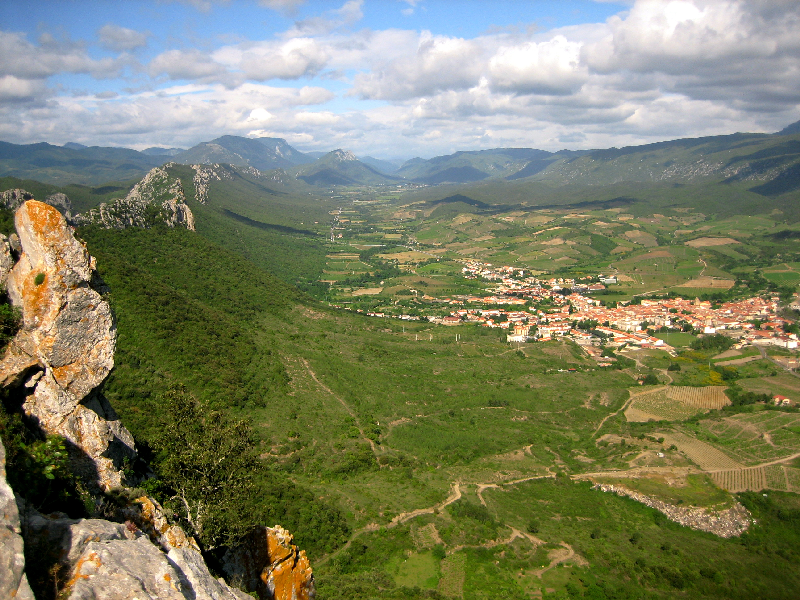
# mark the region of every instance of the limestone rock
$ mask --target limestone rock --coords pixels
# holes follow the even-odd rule
[[[0,384],[9,387],[25,386],[27,394],[23,406],[25,413],[36,420],[44,433],[60,435],[67,439],[72,458],[85,481],[106,490],[121,485],[120,467],[125,458],[135,458],[132,436],[122,425],[106,400],[94,391],[105,379],[113,366],[113,357],[116,341],[116,326],[109,305],[91,285],[95,262],[83,245],[74,238],[64,218],[54,207],[30,199],[15,214],[15,222],[23,253],[7,277],[7,291],[12,304],[22,310],[22,329],[10,343],[0,364]]]
[[[61,566],[65,579],[65,591],[71,599],[114,600],[121,598],[200,600],[249,600],[248,596],[212,576],[198,551],[192,547],[174,548],[167,554],[151,541],[150,537],[129,521],[123,524],[100,519],[71,519],[42,515],[30,509],[26,515],[25,542],[36,555],[51,557],[54,563]]]
[[[138,183],[134,186],[125,198],[117,200],[109,204],[104,203],[86,213],[76,216],[74,220],[78,223],[92,223],[107,228],[150,227],[161,221],[171,227],[182,226],[192,231],[195,229],[194,216],[186,202],[186,197],[180,179],[171,176],[167,170],[172,163],[154,168]]]
[[[229,580],[240,582],[245,590],[256,592],[261,600],[309,600],[315,598],[315,585],[311,567],[304,551],[300,551],[293,543],[293,536],[277,524],[274,528],[262,527],[255,529],[238,545],[227,551],[222,560],[223,566]]]
[[[146,496],[142,496],[129,505],[118,511],[117,518],[135,523],[139,529],[145,533],[167,553],[174,549],[190,548],[199,552],[199,546],[193,537],[187,535],[180,526],[170,523],[161,505],[153,498]]]
[[[21,600],[34,600],[24,569],[25,565],[20,521],[16,498],[6,479],[6,466],[5,449],[0,439],[0,598],[15,598]]]
[[[229,170],[218,164],[213,164],[209,166],[197,164],[191,166],[195,173],[193,178],[193,182],[195,189],[195,200],[202,204],[207,204],[209,186],[212,181],[232,180],[233,176]]]
[[[22,189],[10,189],[0,193],[0,206],[7,208],[14,211],[25,202],[34,198],[33,194]],[[48,196],[44,199],[45,203],[55,207],[68,219],[72,218],[71,211],[72,209],[70,199],[64,194],[59,192]]]
[[[10,271],[14,264],[14,259],[11,253],[11,247],[8,238],[4,235],[0,233],[0,288],[4,289],[6,284],[7,278]]]

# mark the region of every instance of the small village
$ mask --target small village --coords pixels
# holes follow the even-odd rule
[[[710,334],[720,333],[735,338],[739,347],[748,344],[796,349],[798,344],[798,335],[786,331],[794,323],[779,316],[779,300],[777,296],[767,298],[757,297],[716,304],[706,301],[678,298],[656,299],[639,298],[628,302],[604,302],[593,296],[606,290],[608,286],[618,282],[614,275],[589,276],[579,279],[526,276],[526,270],[507,266],[497,267],[477,261],[465,261],[462,273],[465,278],[482,280],[491,284],[485,296],[461,295],[441,298],[425,295],[419,296],[425,303],[453,307],[449,314],[424,316],[429,322],[445,326],[453,326],[468,323],[507,331],[506,340],[513,343],[535,342],[567,337],[584,346],[591,355],[593,346],[604,345],[613,347],[656,348],[675,353],[669,342],[669,333],[686,332]],[[388,315],[378,312],[367,312],[369,316],[383,317]],[[422,317],[399,315],[401,319],[416,320]]]

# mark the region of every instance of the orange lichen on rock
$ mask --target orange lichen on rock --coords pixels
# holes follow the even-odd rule
[[[116,341],[116,327],[110,307],[93,285],[94,263],[84,245],[75,238],[64,217],[53,206],[28,199],[14,214],[21,252],[17,261],[8,273],[6,287],[9,299],[22,312],[22,328],[8,345],[0,363],[0,381],[5,387],[27,386],[23,410],[45,433],[64,436],[75,449],[70,455],[74,465],[90,488],[110,489],[122,485],[121,464],[135,456],[133,438],[124,428],[102,395],[95,392],[113,367],[113,357]]]
[[[223,567],[228,577],[241,582],[247,591],[256,592],[261,600],[312,600],[315,596],[315,587],[313,573],[305,552],[298,549],[294,543],[292,534],[277,524],[274,528],[264,527],[256,528],[239,544],[228,551],[223,558]]]

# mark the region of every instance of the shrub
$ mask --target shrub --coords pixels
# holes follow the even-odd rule
[[[34,283],[38,286],[44,283],[45,279],[45,274],[40,272],[35,276]]]

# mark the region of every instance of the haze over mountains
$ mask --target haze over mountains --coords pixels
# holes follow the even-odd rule
[[[125,181],[140,177],[152,168],[168,162],[183,164],[228,164],[239,167],[250,167],[262,172],[284,170],[272,178],[285,183],[292,180],[313,186],[350,185],[389,185],[407,182],[427,185],[475,183],[490,180],[521,180],[530,178],[560,184],[610,184],[626,181],[695,181],[711,177],[727,181],[753,180],[759,193],[774,195],[798,188],[800,178],[800,124],[795,123],[775,134],[736,133],[731,135],[681,139],[639,146],[582,151],[565,150],[554,152],[529,148],[503,148],[475,151],[462,151],[429,159],[414,158],[400,164],[370,157],[359,158],[344,148],[325,153],[302,153],[280,138],[249,138],[226,135],[185,150],[173,148],[149,148],[142,152],[121,148],[87,147],[73,142],[60,147],[45,143],[22,145],[0,142],[0,175],[40,181],[58,185],[74,184],[95,185],[112,181]]]

